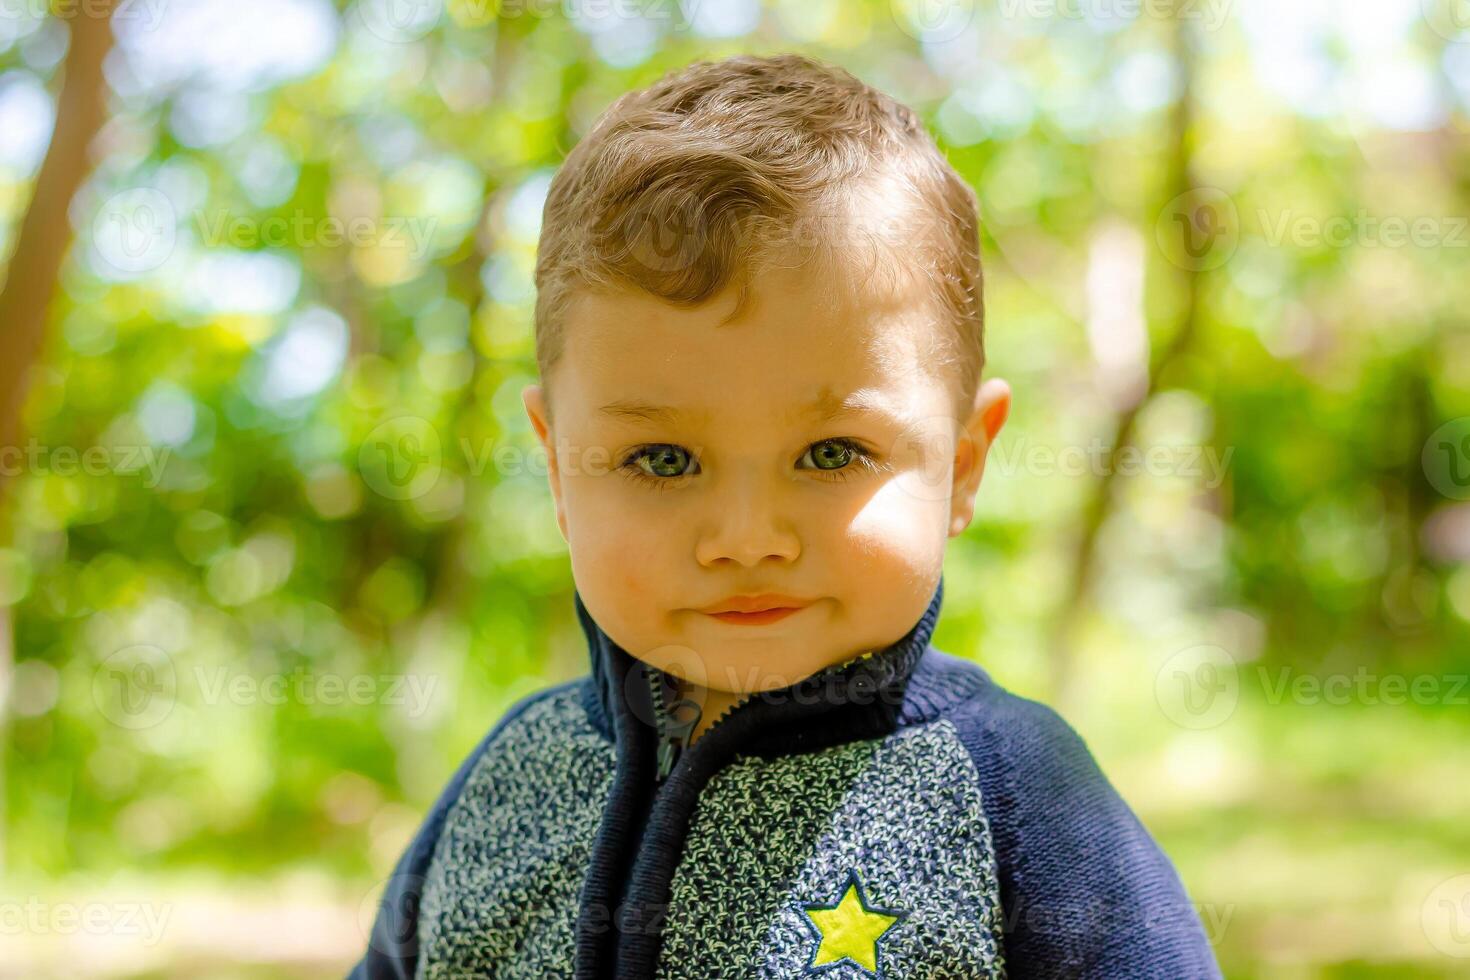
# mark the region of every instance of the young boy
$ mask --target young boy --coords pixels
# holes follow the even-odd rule
[[[1048,707],[1007,693],[980,668],[933,648],[945,542],[969,524],[986,454],[1009,413],[1009,387],[997,378],[983,382],[981,278],[976,200],[908,109],[835,68],[787,55],[695,64],[615,103],[568,159],[550,187],[538,257],[536,326],[542,383],[523,393],[531,423],[549,455],[549,481],[576,582],[575,606],[591,652],[591,674],[516,704],[460,767],[389,879],[357,977],[791,978],[1218,977],[1213,954],[1172,865],[1101,773],[1078,735]]]

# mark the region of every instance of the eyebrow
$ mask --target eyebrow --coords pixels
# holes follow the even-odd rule
[[[673,424],[687,414],[676,408],[626,400],[618,400],[602,406],[600,413],[615,418],[633,422],[644,422],[662,424]],[[692,413],[704,417],[707,412]]]
[[[818,397],[793,413],[790,418],[807,417],[819,422],[829,422],[856,417],[875,416],[897,420],[897,416],[870,399],[856,398],[843,399],[836,396],[827,388]],[[711,413],[706,410],[686,411],[673,407],[628,400],[616,400],[605,405],[599,410],[602,414],[622,420],[655,424],[672,424],[685,418],[707,419]]]

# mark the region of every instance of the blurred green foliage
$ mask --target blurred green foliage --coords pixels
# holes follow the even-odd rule
[[[1017,692],[1057,702],[1177,863],[1193,897],[1225,918],[1214,939],[1231,977],[1454,977],[1467,967],[1434,941],[1435,885],[1470,870],[1470,714],[1447,686],[1470,667],[1470,466],[1454,421],[1470,414],[1470,133],[1470,33],[1445,29],[1448,4],[1200,4],[1184,39],[1164,4],[815,2],[727,3],[338,5],[281,0],[237,7],[202,1],[120,19],[99,168],[71,209],[76,238],[27,410],[0,571],[16,655],[4,748],[6,877],[53,897],[125,879],[147,894],[248,893],[255,882],[308,882],[352,923],[454,766],[512,700],[586,668],[568,566],[518,394],[534,376],[531,275],[546,181],[610,100],[696,58],[797,49],[835,62],[919,108],[983,204],[990,372],[1012,383],[1016,408],[991,460],[975,526],[952,545],[939,647],[974,658]],[[0,255],[12,247],[39,157],[26,126],[54,100],[65,25],[7,11],[0,22]],[[338,975],[363,937],[324,928],[318,953],[161,947],[135,975]],[[1171,655],[1216,644],[1238,667],[1239,706],[1216,725],[1182,724],[1158,693]],[[1283,668],[1290,678],[1369,673],[1442,680],[1435,697],[1331,702],[1272,686]],[[1067,447],[1108,446],[1143,391],[1133,438],[1173,462],[1114,482],[1054,465]],[[1102,488],[1104,509],[1063,686],[1050,677],[1085,515]],[[1177,237],[1180,213],[1223,222],[1198,254]],[[165,694],[160,718],[127,703],[129,682]],[[1192,184],[1193,213],[1176,202],[1183,165]],[[1187,323],[1188,346],[1158,358]]]

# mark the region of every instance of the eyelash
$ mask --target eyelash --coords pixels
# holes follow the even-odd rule
[[[857,472],[870,472],[877,469],[875,454],[855,440],[845,437],[836,437],[820,440],[808,445],[802,455],[804,456],[817,446],[829,443],[839,444],[853,455],[849,465],[836,469],[808,468],[821,475],[825,482],[838,483],[850,479]],[[635,448],[627,455],[619,466],[619,470],[633,480],[662,490],[671,489],[676,485],[681,485],[697,473],[688,473],[672,477],[658,477],[645,472],[637,465],[639,460],[653,451],[669,448],[674,444],[644,444]],[[694,465],[698,465],[698,457],[693,457]]]

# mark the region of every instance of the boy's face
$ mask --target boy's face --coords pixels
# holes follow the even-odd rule
[[[866,651],[882,649],[902,637],[923,613],[940,579],[945,542],[968,524],[987,451],[1009,412],[1009,390],[1004,381],[988,380],[960,419],[955,417],[955,380],[925,355],[938,329],[922,280],[885,290],[855,275],[822,280],[796,269],[774,269],[759,274],[742,317],[721,325],[735,305],[731,291],[696,309],[679,309],[638,291],[583,293],[567,314],[564,351],[547,380],[555,404],[552,418],[541,386],[526,387],[525,406],[549,456],[549,479],[579,593],[592,617],[617,644],[647,663],[716,691],[750,693],[781,688]],[[796,612],[716,616],[711,610],[736,597],[776,594],[801,603]]]

